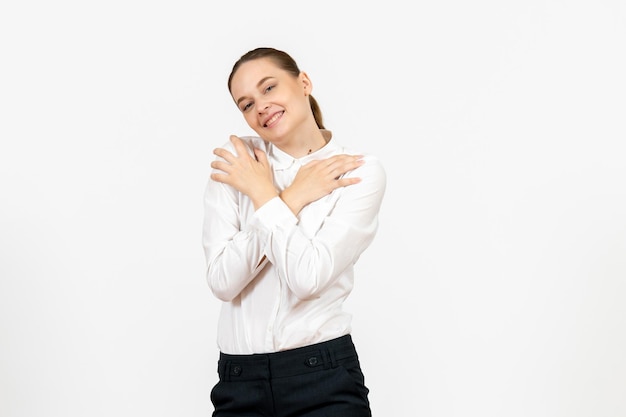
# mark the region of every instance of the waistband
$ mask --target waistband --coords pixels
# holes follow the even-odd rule
[[[347,360],[358,360],[357,353],[350,334],[335,339],[289,350],[264,354],[236,355],[220,353],[218,364],[218,373],[221,380],[253,380],[284,377],[297,375],[335,367]]]

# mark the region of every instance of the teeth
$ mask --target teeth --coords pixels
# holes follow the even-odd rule
[[[280,113],[278,113],[268,120],[265,125],[266,126],[272,123],[278,119],[281,116],[282,112]]]

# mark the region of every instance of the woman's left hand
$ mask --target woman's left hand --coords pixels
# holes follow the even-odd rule
[[[237,136],[231,134],[230,139],[234,146],[236,155],[222,148],[218,148],[214,150],[214,154],[219,157],[224,159],[224,161],[218,160],[212,162],[211,167],[224,173],[211,173],[211,179],[229,185],[233,187],[250,198],[256,210],[270,200],[279,195],[273,184],[273,173],[264,151],[254,148],[254,157],[249,154],[246,144]]]

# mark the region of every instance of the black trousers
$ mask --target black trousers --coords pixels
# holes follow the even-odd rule
[[[221,353],[218,363],[219,382],[211,390],[211,401],[214,407],[213,417],[371,417],[368,395],[369,391],[365,384],[356,350],[349,334],[336,339],[304,347],[268,354],[232,355]]]

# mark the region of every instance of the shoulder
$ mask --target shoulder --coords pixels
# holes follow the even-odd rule
[[[363,155],[362,159],[365,163],[361,166],[350,173],[350,176],[358,176],[362,177],[364,176],[376,178],[384,184],[386,181],[386,174],[384,166],[381,160],[375,155],[357,149],[344,146],[340,144],[334,138],[329,143],[332,147],[331,153],[334,155],[342,154],[357,155]]]
[[[354,170],[354,175],[361,177],[366,180],[376,183],[384,188],[386,183],[386,172],[384,166],[382,162],[377,156],[369,154],[362,154],[364,155],[362,159],[365,163],[359,167]]]
[[[346,148],[342,148],[338,153],[356,155],[362,155],[362,159],[365,163],[347,174],[348,176],[361,178],[362,182],[383,190],[386,188],[387,177],[385,168],[380,158],[373,154],[361,152],[359,150]]]
[[[384,175],[385,173],[384,165],[378,156],[368,153],[360,151],[356,149],[352,149],[344,147],[340,147],[338,153],[354,155],[363,155],[362,159],[366,163],[358,169],[365,168],[374,172],[378,172],[379,174]]]

